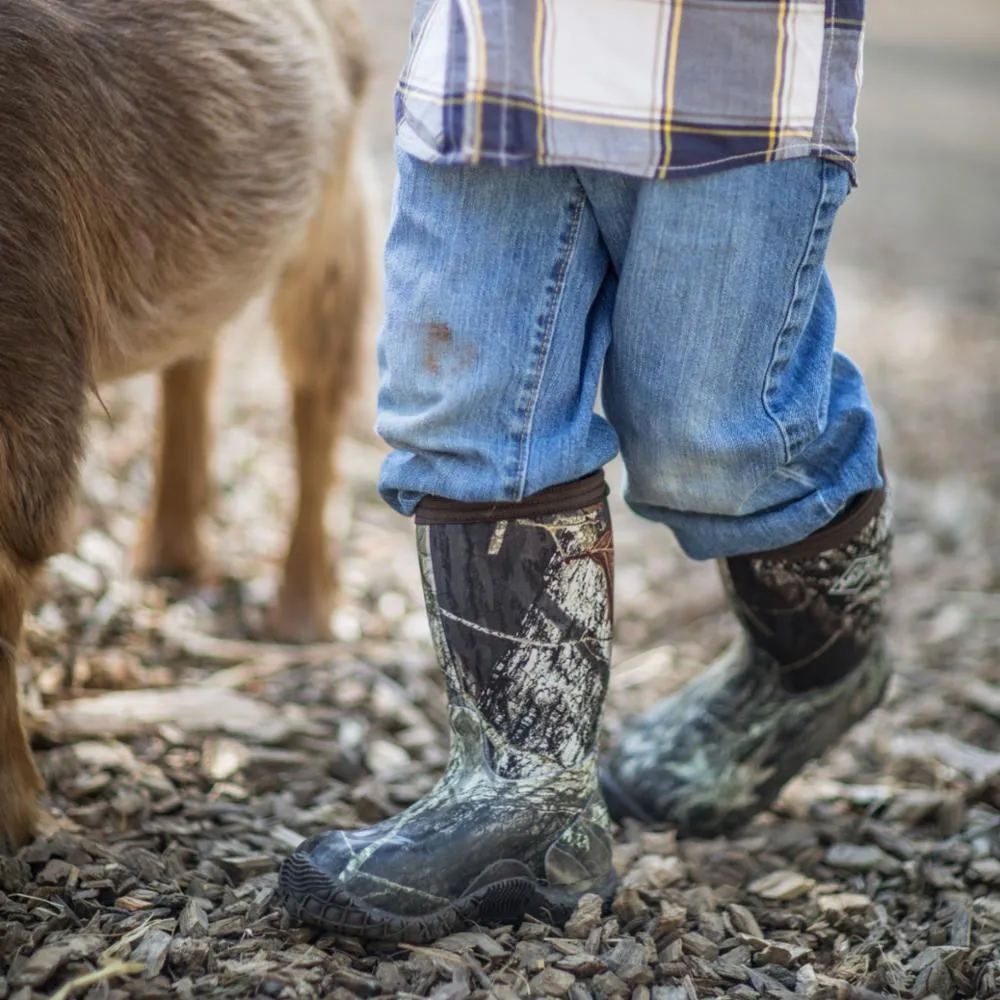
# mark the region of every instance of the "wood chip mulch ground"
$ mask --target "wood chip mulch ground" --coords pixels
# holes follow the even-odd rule
[[[326,827],[366,825],[400,810],[426,792],[440,774],[447,752],[443,697],[424,626],[409,525],[381,506],[371,486],[381,451],[369,440],[355,436],[340,452],[346,485],[330,510],[342,544],[343,601],[334,618],[338,642],[298,650],[259,641],[292,490],[280,388],[260,374],[274,370],[242,351],[220,420],[218,509],[212,545],[227,576],[192,596],[137,583],[128,576],[129,552],[148,489],[149,382],[110,391],[96,411],[75,548],[52,562],[32,617],[23,660],[27,702],[58,828],[13,858],[0,859],[0,1000],[258,997],[298,1000],[388,997],[682,1000],[722,996],[738,998],[1000,997],[1000,406],[997,332],[940,320],[951,370],[913,356],[874,305],[865,321],[880,330],[879,354],[870,360],[895,482],[899,530],[893,640],[899,671],[886,705],[787,789],[776,808],[732,840],[678,842],[671,831],[627,827],[618,833],[616,861],[622,880],[609,916],[587,897],[565,929],[537,924],[460,932],[428,946],[372,946],[291,926],[272,904],[276,865],[305,836]],[[711,567],[688,564],[665,533],[630,516],[619,507],[618,650],[607,721],[609,739],[628,714],[689,676],[734,635]]]

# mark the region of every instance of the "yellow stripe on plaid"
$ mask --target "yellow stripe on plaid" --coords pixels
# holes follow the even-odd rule
[[[666,86],[664,116],[664,131],[663,135],[664,153],[659,175],[660,179],[665,179],[673,153],[673,119],[675,104],[675,93],[681,19],[683,11],[683,0],[675,0],[671,6],[670,23],[670,37],[666,70]]]
[[[772,93],[772,103],[771,122],[767,155],[768,160],[772,159],[777,146],[781,117],[781,98],[784,81],[785,60],[787,40],[787,26],[786,21],[788,10],[788,0],[781,0],[778,7],[777,22],[777,42],[775,52],[774,85]]]
[[[475,120],[473,132],[474,138],[471,161],[474,165],[481,161],[483,134],[483,107],[485,100],[488,77],[488,55],[485,30],[479,0],[468,0],[470,10],[474,23],[472,44],[476,45],[478,56],[479,73],[477,79],[471,83],[467,101],[473,105]]]
[[[544,86],[542,77],[543,69],[543,52],[545,21],[545,6],[546,0],[536,0],[536,10],[534,40],[534,88],[535,97],[534,106],[537,110],[537,156],[538,162],[544,162],[545,138],[545,117],[542,113],[544,93]],[[526,102],[525,106],[532,106]]]

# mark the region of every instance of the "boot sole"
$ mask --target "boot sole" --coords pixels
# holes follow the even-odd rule
[[[351,893],[325,874],[303,855],[292,855],[282,864],[279,875],[278,899],[294,920],[324,929],[359,938],[419,944],[426,944],[470,924],[484,925],[519,924],[527,915],[561,927],[572,915],[583,893],[553,887],[536,878],[526,866],[514,861],[504,861],[497,864],[509,873],[514,866],[523,868],[524,874],[484,883],[481,875],[472,888],[438,910],[416,916],[400,914],[372,906],[362,898]],[[601,896],[608,909],[617,878],[612,869],[604,886],[592,891]]]

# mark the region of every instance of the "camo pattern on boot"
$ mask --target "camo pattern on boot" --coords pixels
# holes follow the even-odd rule
[[[797,546],[767,554],[728,560],[722,567],[723,580],[745,633],[718,662],[672,697],[623,726],[620,740],[602,771],[602,783],[612,816],[676,824],[683,834],[710,837],[733,831],[772,803],[786,783],[809,761],[818,757],[882,700],[891,673],[884,642],[884,600],[890,583],[891,511],[882,491],[867,494],[831,526]]]
[[[453,748],[446,774],[431,793],[403,813],[365,830],[329,832],[307,842],[284,863],[279,881],[286,906],[299,920],[352,935],[422,943],[454,931],[469,922],[517,922],[528,912],[555,924],[569,918],[579,896],[588,891],[609,894],[612,888],[610,822],[597,790],[596,764],[592,754],[581,766],[570,770],[536,768],[532,778],[513,780],[502,778],[484,764],[484,746],[489,740],[476,713],[460,707],[451,713]]]
[[[607,684],[611,626],[612,544],[602,475],[562,488],[550,502],[562,510],[546,510],[544,494],[525,505],[489,506],[478,519],[472,505],[445,505],[417,529],[418,550],[432,635],[445,678],[450,707],[451,747],[446,774],[430,793],[401,814],[363,831],[329,831],[305,843],[282,866],[278,888],[291,915],[318,926],[365,937],[424,942],[470,922],[516,922],[529,912],[554,923],[568,918],[581,894],[596,891],[609,898],[614,883],[608,815],[598,788],[595,744]]]
[[[884,600],[890,585],[891,512],[883,492],[867,493],[826,530],[799,544],[767,554],[729,559],[721,564],[722,578],[734,610],[756,647],[773,657],[781,673],[784,687],[791,693],[813,690],[836,683],[857,667],[881,635],[884,621]]]
[[[613,557],[610,518],[605,503],[596,508],[564,515],[465,525],[461,531],[418,525],[418,547],[427,609],[436,650],[453,702],[475,704],[489,732],[489,754],[492,767],[505,778],[527,777],[539,768],[572,767],[593,751],[601,718],[592,708],[603,703],[607,687],[611,636]],[[489,582],[490,587],[470,585],[470,581]]]

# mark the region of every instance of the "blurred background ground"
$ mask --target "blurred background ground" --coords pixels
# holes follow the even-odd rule
[[[864,368],[878,407],[899,518],[892,644],[899,668],[888,703],[786,791],[777,809],[735,840],[675,845],[669,832],[621,831],[618,860],[626,882],[609,920],[581,918],[570,936],[539,925],[454,937],[431,949],[370,949],[285,926],[270,904],[275,858],[324,825],[369,823],[403,807],[430,787],[446,755],[441,695],[423,620],[410,525],[384,508],[372,489],[382,449],[370,434],[371,395],[358,404],[354,433],[339,451],[344,483],[329,512],[341,543],[344,594],[335,616],[336,645],[299,651],[254,642],[283,547],[294,483],[287,441],[285,389],[257,314],[231,334],[218,406],[217,505],[209,531],[224,583],[186,601],[129,580],[129,554],[150,486],[148,451],[155,383],[146,377],[102,393],[107,413],[95,404],[76,548],[53,562],[30,627],[25,664],[29,711],[40,721],[36,743],[58,817],[76,827],[0,866],[0,998],[52,996],[62,983],[87,998],[170,997],[557,996],[670,1000],[708,996],[972,996],[1000,996],[1000,132],[1000,7],[991,0],[884,0],[871,6],[861,118],[861,187],[848,199],[835,232],[830,265],[840,302],[842,347]],[[666,533],[631,516],[616,500],[618,643],[607,724],[612,734],[628,713],[691,676],[734,635],[712,567],[686,562]],[[367,113],[385,205],[391,186],[391,87],[405,50],[409,4],[367,0],[378,73]],[[96,968],[105,977],[88,986],[78,978]]]

